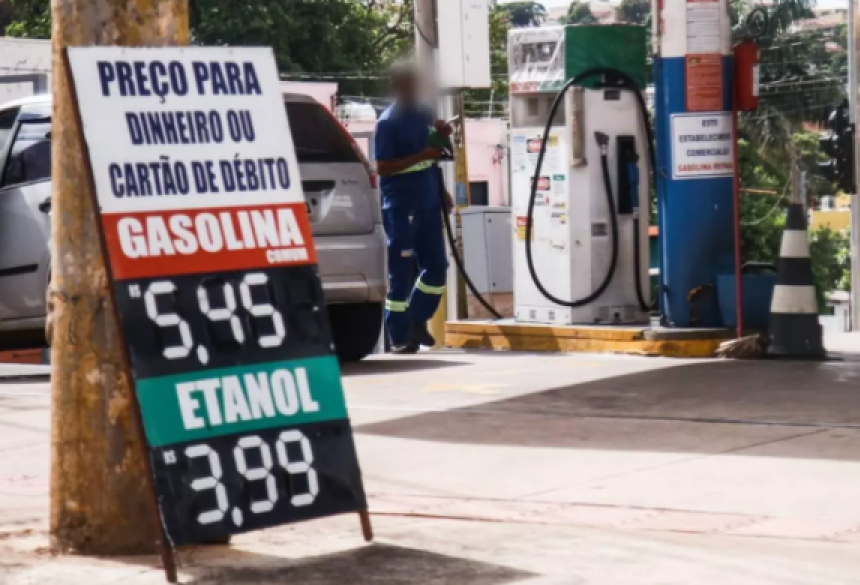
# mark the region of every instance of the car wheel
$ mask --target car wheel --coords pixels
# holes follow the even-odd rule
[[[359,304],[347,304],[329,305],[328,310],[330,325],[337,355],[341,362],[352,362],[361,360],[372,353],[376,347],[382,330],[383,308],[382,303],[363,303]]]

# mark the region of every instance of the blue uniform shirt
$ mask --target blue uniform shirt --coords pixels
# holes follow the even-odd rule
[[[376,125],[374,158],[379,161],[387,161],[415,155],[426,148],[430,129],[434,121],[432,114],[427,110],[418,106],[407,108],[394,103],[380,117]],[[435,165],[420,171],[410,172],[380,178],[380,186],[384,209],[394,208],[416,210],[440,208],[440,199],[438,175],[439,171]]]

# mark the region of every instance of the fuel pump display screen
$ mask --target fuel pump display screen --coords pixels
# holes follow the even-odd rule
[[[367,508],[329,327],[308,215],[272,52],[264,49],[136,49],[97,47],[68,50],[96,192],[100,228],[136,400],[139,405],[162,524],[173,546],[211,541],[231,534]]]

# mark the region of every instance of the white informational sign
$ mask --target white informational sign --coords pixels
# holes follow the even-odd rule
[[[300,176],[282,98],[280,80],[271,48],[158,48],[78,47],[67,49],[86,142],[91,160],[97,197],[103,213],[235,206],[239,196],[243,205],[304,202]]]
[[[561,132],[553,131],[547,141],[547,146],[541,170],[541,176],[538,180],[535,207],[549,207],[554,201],[563,202],[567,188],[567,170],[565,166],[564,146],[560,139]],[[537,160],[543,141],[541,137],[543,130],[520,129],[512,136],[511,153],[511,165],[512,179],[517,186],[526,192],[530,192],[534,178],[534,171],[537,165]]]
[[[734,168],[732,123],[730,112],[714,112],[713,113],[675,114],[671,116],[672,166],[672,179],[688,179],[727,176],[732,176]]]
[[[436,17],[439,23],[446,23],[438,28],[438,44],[439,84],[441,88],[492,88],[491,68],[490,13],[489,0],[445,0],[436,3]]]
[[[721,16],[719,0],[687,0],[687,54],[721,53]]]

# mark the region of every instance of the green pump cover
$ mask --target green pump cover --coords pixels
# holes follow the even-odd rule
[[[647,81],[647,69],[648,35],[645,27],[633,25],[572,25],[565,28],[565,59],[566,77],[569,79],[586,70],[596,68],[610,68],[619,70],[631,77],[640,88],[645,88]],[[599,81],[599,77],[583,80],[582,87],[592,87]]]

